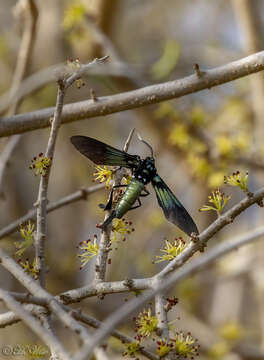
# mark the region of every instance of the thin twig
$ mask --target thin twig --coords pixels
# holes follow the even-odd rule
[[[94,284],[96,284],[99,282],[105,281],[107,262],[110,244],[111,228],[112,222],[102,230],[102,234],[99,245],[98,254],[96,258]],[[114,182],[113,186],[121,185],[120,184],[126,170],[122,169],[116,171],[115,174]],[[129,147],[135,129],[132,129],[129,134],[124,146],[123,151],[127,151]],[[106,211],[106,214],[104,218],[104,222],[110,215],[110,211]]]
[[[14,275],[17,280],[32,294],[36,296],[40,297],[48,303],[49,308],[63,323],[80,336],[81,340],[85,343],[89,339],[89,335],[85,328],[79,325],[62,307],[55,298],[40,286],[33,278],[23,271],[23,269],[7,254],[0,248],[0,261],[1,265]]]
[[[82,200],[87,200],[88,196],[93,193],[105,188],[105,184],[96,184],[98,185],[91,186],[87,188],[82,188],[56,201],[48,203],[47,208],[47,213],[51,212],[73,203]],[[13,222],[6,226],[0,230],[0,240],[18,230],[20,225],[30,220],[35,219],[37,211],[36,209],[30,209],[27,214],[19,218]]]
[[[4,290],[0,289],[0,298],[5,301],[6,306],[18,315],[45,343],[51,348],[55,350],[57,354],[62,358],[60,359],[70,360],[71,358],[70,354],[68,354],[64,348],[56,338],[47,330],[41,325],[39,321],[34,318],[29,312],[25,310],[23,306],[22,306]]]
[[[50,159],[51,163],[46,172],[45,176],[41,176],[38,194],[37,205],[37,221],[35,241],[36,259],[36,267],[38,271],[39,275],[39,280],[42,287],[45,287],[46,264],[45,255],[45,247],[47,228],[47,198],[49,179],[51,166],[54,153],[55,145],[58,132],[61,122],[61,117],[64,99],[65,91],[64,83],[61,79],[58,82],[58,91],[55,111],[49,138],[46,151],[45,153],[45,157]]]

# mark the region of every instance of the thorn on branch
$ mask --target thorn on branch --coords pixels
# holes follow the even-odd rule
[[[190,238],[191,236],[191,240],[193,243],[197,243],[199,240],[199,235],[198,235],[194,232],[192,232]]]
[[[201,78],[205,72],[201,72],[199,65],[200,64],[195,63],[193,66],[195,73],[199,79],[200,78]]]
[[[84,199],[86,201],[88,197],[88,193],[86,189],[84,188],[79,189],[81,190],[81,195],[82,199]]]
[[[95,92],[93,88],[91,88],[90,91],[90,97],[93,102],[97,102],[98,100],[98,99],[95,94]]]
[[[199,250],[202,254],[207,246],[207,244],[202,242],[199,242],[198,247],[199,245]]]

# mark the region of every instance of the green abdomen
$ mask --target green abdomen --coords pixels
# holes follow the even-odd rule
[[[116,217],[120,219],[121,218],[122,218],[127,211],[131,208],[137,199],[140,195],[144,187],[143,183],[135,179],[132,179],[125,192],[123,196],[119,202],[115,210]]]

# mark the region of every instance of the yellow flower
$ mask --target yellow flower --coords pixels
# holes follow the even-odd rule
[[[165,356],[172,350],[173,344],[173,343],[165,339],[160,339],[162,340],[157,341],[157,353],[161,358]]]
[[[24,270],[28,273],[35,279],[37,279],[39,271],[36,266],[36,259],[34,259],[32,266],[27,258],[24,264],[20,258],[18,261],[18,262]]]
[[[134,231],[134,228],[132,228],[132,222],[130,221],[126,221],[126,219],[125,218],[121,219],[115,218],[113,221],[112,227],[112,231],[111,242],[118,242],[120,237],[123,242],[125,239],[125,235],[128,234],[126,235],[132,234],[130,233]]]
[[[248,171],[246,171],[246,175],[244,176],[238,171],[236,172],[235,172],[231,175],[226,177],[225,175],[224,179],[224,183],[229,185],[232,186],[237,186],[241,188],[245,193],[248,193],[247,183],[248,179]]]
[[[190,135],[189,135],[187,126],[183,124],[176,124],[173,126],[168,139],[169,144],[175,145],[182,149],[187,149],[188,145],[189,147],[190,139]]]
[[[152,316],[151,311],[150,307],[147,312],[144,308],[144,311],[138,315],[136,322],[137,327],[136,328],[137,333],[142,337],[147,337],[155,333],[158,327],[158,320],[156,316]]]
[[[232,155],[233,147],[233,143],[229,136],[221,135],[216,138],[216,144],[221,155],[225,156],[229,156]]]
[[[244,331],[243,329],[238,323],[234,322],[227,322],[219,329],[220,335],[227,341],[231,342],[235,342],[239,340],[243,337],[244,333]]]
[[[95,256],[98,254],[98,250],[99,248],[97,244],[97,237],[98,236],[94,235],[94,239],[93,244],[90,239],[80,243],[78,248],[84,252],[78,255],[79,258],[80,256],[81,262],[81,269]]]
[[[112,179],[112,171],[106,166],[97,166],[95,167],[96,171],[93,175],[95,176],[95,181],[98,180],[99,180],[100,183],[106,182],[106,188],[110,188],[110,182]]]
[[[190,153],[187,159],[192,173],[199,178],[203,178],[207,177],[210,173],[211,172],[211,168],[210,165],[205,157],[199,156],[193,153]]]
[[[43,153],[40,153],[38,157],[34,157],[31,161],[29,168],[33,170],[34,168],[34,174],[37,175],[41,174],[39,175],[45,176],[50,165],[52,159],[43,155]]]
[[[164,249],[160,250],[160,251],[164,253],[164,254],[160,256],[156,256],[156,263],[164,261],[170,261],[174,259],[176,257],[185,249],[186,245],[185,241],[180,237],[178,239],[176,238],[173,243],[169,242],[170,241],[165,240],[165,245]]]
[[[74,1],[66,10],[64,16],[63,22],[63,26],[65,29],[69,29],[73,27],[74,26],[79,24],[83,18],[86,12],[86,9],[84,5],[78,0],[76,1]]]
[[[20,225],[20,229],[19,230],[21,235],[24,240],[23,240],[20,242],[16,242],[14,243],[16,247],[18,250],[16,251],[16,255],[20,256],[33,244],[34,240],[34,236],[35,230],[34,232],[35,225],[29,221],[27,225],[24,226]]]
[[[140,344],[139,341],[134,341],[136,342],[132,342],[124,344],[126,348],[126,350],[123,354],[123,356],[127,356],[134,357],[138,352],[140,348]]]
[[[171,341],[174,343],[173,348],[176,351],[177,355],[184,357],[191,357],[191,359],[194,355],[198,355],[199,344],[198,346],[197,344],[197,340],[195,340],[189,332],[186,336],[181,331],[180,333],[176,333],[176,337]]]
[[[232,196],[226,195],[218,189],[214,191],[212,191],[211,195],[208,196],[209,202],[213,204],[215,206],[203,205],[202,209],[201,207],[200,210],[201,211],[206,211],[213,210],[217,212],[221,212],[224,208]]]

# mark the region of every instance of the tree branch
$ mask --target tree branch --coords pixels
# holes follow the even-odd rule
[[[63,347],[53,335],[41,325],[39,321],[34,318],[28,311],[9,295],[7,291],[0,289],[0,297],[5,303],[7,307],[15,312],[42,340],[51,348],[55,350],[57,354],[62,358],[60,359],[70,360],[71,356],[66,351]]]
[[[95,102],[91,100],[65,105],[62,116],[62,122],[66,123],[84,119],[96,117],[140,107],[147,105],[158,103],[162,101],[177,98],[196,92],[226,83],[263,70],[264,68],[264,51],[260,52],[222,66],[210,70],[204,71],[200,78],[196,74],[177,80],[160,84],[152,85],[135,90],[111,96],[102,97],[98,97],[98,101]],[[50,125],[50,118],[54,112],[54,107],[41,110],[0,119],[0,137],[16,134],[47,127]]]
[[[168,289],[177,282],[199,270],[204,266],[213,261],[220,256],[244,243],[248,242],[249,236],[241,242],[241,238],[236,242],[221,244],[202,256],[196,258],[191,262],[187,264],[176,272],[169,276],[166,281],[153,282],[152,291],[146,294],[144,294],[139,298],[131,300],[130,302],[124,305],[111,315],[108,318],[105,322],[103,328],[98,330],[94,335],[91,343],[85,346],[84,349],[73,359],[78,360],[83,359],[91,353],[92,349],[102,342],[112,330],[122,322],[124,318],[128,316],[137,309],[154,296]],[[244,199],[238,204],[221,216],[205,230],[200,235],[196,242],[193,242],[158,274],[153,279],[160,280],[174,270],[182,265],[197,251],[206,245],[207,241],[217,232],[221,230],[226,225],[233,221],[235,217],[252,204],[260,201],[264,196],[264,187],[251,196]],[[261,227],[261,232],[264,230]]]
[[[105,184],[96,184],[98,185],[91,186],[87,188],[82,188],[54,202],[48,203],[47,208],[47,213],[51,212],[73,203],[82,200],[87,200],[88,196],[93,193],[105,188]],[[30,220],[32,220],[36,217],[37,209],[30,209],[27,214],[23,216],[6,226],[0,230],[0,240],[18,230],[20,225]]]

